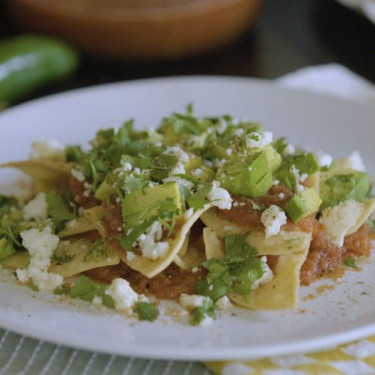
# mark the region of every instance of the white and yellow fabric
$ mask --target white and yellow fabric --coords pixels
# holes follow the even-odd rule
[[[298,354],[275,357],[251,361],[240,361],[212,362],[206,363],[213,372],[218,375],[316,375],[320,374],[331,375],[366,375],[375,374],[375,335],[362,340],[344,345],[339,346],[333,349],[306,354]]]

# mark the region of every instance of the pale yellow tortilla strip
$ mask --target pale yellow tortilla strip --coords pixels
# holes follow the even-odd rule
[[[201,219],[206,226],[212,229],[217,233],[219,237],[223,238],[233,234],[234,235],[244,234],[249,231],[241,228],[231,221],[221,217],[217,216],[217,208],[213,207],[202,214]]]
[[[271,281],[255,290],[251,291],[247,299],[243,295],[232,293],[227,296],[234,302],[249,309],[260,310],[285,309],[292,309],[297,307],[300,281],[300,270],[306,258],[312,237],[312,233],[296,232],[280,232],[279,234],[266,239],[264,233],[258,232],[251,232],[247,237],[246,241],[257,250],[259,255],[278,255],[278,260],[274,277]],[[217,233],[211,228],[205,228],[203,234],[205,242],[207,259],[213,258],[222,259],[225,255],[225,250],[224,239],[219,237]]]
[[[31,159],[25,161],[11,162],[4,164],[0,164],[0,168],[4,168],[9,167],[18,169],[30,176],[35,182],[37,191],[43,192],[47,192],[51,190],[61,191],[65,191],[68,185],[70,174],[73,164],[55,161],[39,159]]]
[[[198,242],[189,243],[189,235],[186,235],[187,242],[185,251],[181,252],[181,251],[177,254],[174,260],[174,263],[184,270],[189,270],[195,267],[200,267],[205,260],[206,260],[205,253],[204,249],[200,246],[199,246]]]
[[[326,226],[326,236],[329,241],[336,245],[341,247],[343,244],[345,236],[355,233],[366,221],[374,210],[375,208],[375,197],[362,202],[352,201],[345,201],[333,207],[329,207],[323,211],[319,221]]]
[[[264,232],[257,232],[253,231],[255,232],[250,232],[246,239],[247,243],[252,246],[256,249],[259,255],[284,255],[297,254],[305,251],[306,247],[308,250],[312,238],[312,234],[299,231],[282,231],[278,234],[266,239]]]
[[[208,227],[207,227],[203,229],[203,237],[205,245],[205,250],[206,260],[211,260],[209,259],[213,258],[221,260],[224,258],[225,254],[224,241],[218,237],[217,233],[212,229]]]
[[[73,239],[69,241],[60,241],[57,248],[54,253],[56,255],[60,257],[71,256],[71,260],[65,263],[59,264],[53,260],[49,270],[51,272],[59,274],[64,277],[69,277],[94,268],[115,265],[120,262],[119,252],[113,247],[109,245],[107,246],[105,254],[94,254],[87,256],[89,250],[93,247],[94,242],[83,238],[81,239]]]
[[[29,254],[26,252],[19,252],[5,258],[0,261],[0,264],[8,268],[16,269],[18,268],[22,269],[27,268],[27,267],[29,263]]]
[[[103,238],[105,238],[107,234],[106,235],[106,230],[102,222],[102,220],[106,213],[105,207],[103,206],[96,206],[89,209],[84,210],[84,215],[87,219],[90,222]]]
[[[203,212],[209,208],[208,204],[205,208],[195,211],[192,216],[183,223],[181,225],[178,232],[175,237],[171,242],[166,254],[163,258],[159,258],[154,260],[149,259],[135,253],[134,259],[128,260],[126,256],[126,252],[121,256],[121,260],[125,262],[129,267],[141,273],[146,277],[151,278],[155,276],[164,270],[172,263],[184,244],[185,239],[191,228],[194,223],[199,219]]]
[[[302,265],[306,259],[308,251],[308,247],[301,252],[297,254],[279,256],[274,277],[271,281],[255,290],[251,291],[250,295],[246,298],[242,295],[233,293],[227,296],[235,303],[243,307],[254,310],[266,310],[289,309],[296,309],[298,306],[298,300],[300,284],[300,270]]]
[[[84,216],[68,221],[65,225],[64,229],[59,232],[58,235],[61,238],[67,237],[92,231],[97,229],[93,224],[86,216]]]

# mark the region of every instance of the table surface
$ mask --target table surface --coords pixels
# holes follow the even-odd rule
[[[333,0],[266,0],[256,25],[235,43],[212,53],[179,60],[173,60],[154,63],[138,63],[123,61],[110,61],[85,55],[80,70],[70,79],[42,90],[25,99],[26,100],[66,90],[98,84],[144,78],[183,75],[228,75],[271,79],[305,66],[335,62],[342,64],[375,83],[375,25],[359,14],[340,5]],[[14,28],[6,17],[2,0],[0,0],[0,40],[9,36],[16,35],[23,31]]]

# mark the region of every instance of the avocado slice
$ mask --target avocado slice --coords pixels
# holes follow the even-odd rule
[[[297,170],[302,174],[306,174],[309,176],[319,171],[320,167],[315,155],[312,153],[303,153],[305,154],[291,155],[286,157],[282,162],[279,169],[275,173],[275,178],[279,180],[281,183],[289,188],[295,188],[297,184],[296,177],[291,171],[293,164]]]
[[[297,194],[292,197],[284,207],[284,209],[295,224],[307,216],[319,210],[319,206],[323,202],[314,188],[308,188]]]
[[[269,180],[272,179],[272,175],[270,176],[269,164],[266,151],[261,151],[251,156],[247,159],[237,162],[233,162],[229,161],[220,168],[216,176],[221,185],[231,193],[244,195],[246,196],[253,197],[265,194],[272,185],[269,186]],[[261,185],[260,183],[267,174],[268,175],[265,180]]]
[[[281,157],[280,155],[275,149],[272,145],[266,145],[268,146],[264,147],[264,151],[266,152],[267,157],[270,171],[273,172],[277,170],[280,167],[281,163]]]
[[[176,209],[181,210],[181,197],[179,187],[176,182],[170,182],[165,184],[148,187],[140,190],[135,190],[126,194],[122,204],[122,215],[125,226],[132,227],[137,224],[140,217],[140,213],[145,212],[141,219],[143,220],[148,219],[157,214],[159,207],[157,203],[171,199]]]
[[[323,202],[321,206],[321,211],[328,207],[334,206],[346,200],[364,201],[371,189],[371,182],[367,173],[356,171],[349,169],[343,170],[337,169],[321,173],[320,190],[320,196]]]

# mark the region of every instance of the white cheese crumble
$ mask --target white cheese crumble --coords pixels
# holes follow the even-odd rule
[[[190,155],[186,152],[180,147],[176,146],[171,146],[173,147],[168,147],[165,152],[165,154],[172,155],[178,158],[179,162],[186,163],[188,163],[190,160]]]
[[[103,301],[102,297],[98,296],[94,296],[92,302],[93,305],[99,306],[103,304]]]
[[[45,159],[59,161],[65,161],[66,157],[65,146],[56,140],[43,140],[45,141],[36,142],[32,143],[32,151],[30,157],[33,159]]]
[[[227,148],[225,152],[226,154],[227,155],[229,156],[232,155],[233,150],[229,148],[228,149]]]
[[[83,182],[85,180],[85,176],[82,171],[81,171],[77,169],[73,168],[71,171],[71,173],[75,179],[79,181],[79,182]]]
[[[47,271],[51,262],[51,257],[59,241],[59,237],[53,234],[50,226],[46,226],[42,231],[34,228],[26,230],[20,233],[22,240],[22,244],[27,250],[30,256],[28,268],[24,270],[19,269],[15,270],[18,278],[21,282],[27,282],[32,280],[37,287],[41,290],[47,290],[52,291],[63,283],[63,277],[57,274],[51,273]]]
[[[184,214],[184,219],[187,220],[192,216],[194,212],[193,208],[189,208]]]
[[[273,142],[273,136],[272,132],[271,132],[266,131],[261,133],[255,132],[250,133],[246,138],[246,146],[249,148],[263,148],[269,144]]]
[[[281,192],[281,193],[278,194],[278,196],[280,199],[284,199],[285,198],[285,194]]]
[[[23,207],[24,219],[28,220],[31,219],[43,219],[41,220],[47,219],[48,215],[48,211],[45,193],[39,193],[34,199],[29,202]]]
[[[191,270],[192,273],[197,273],[199,270],[199,268],[197,267],[193,267]]]
[[[301,192],[304,190],[304,186],[301,183],[305,181],[307,179],[308,175],[305,173],[304,173],[301,175],[299,170],[294,166],[296,165],[292,165],[290,171],[294,176],[296,180],[296,190],[297,192]]]
[[[191,173],[193,175],[191,176],[197,177],[202,176],[203,172],[204,173],[203,169],[199,168],[194,169]]]
[[[121,311],[127,311],[131,310],[134,306],[137,301],[138,303],[138,295],[131,287],[127,280],[119,278],[115,278],[105,292],[105,294],[110,296],[114,301],[115,309]]]
[[[292,155],[295,154],[295,147],[291,144],[289,142],[283,151],[282,154],[286,156],[288,155]]]
[[[134,260],[135,256],[134,252],[130,251],[127,251],[126,253],[126,257],[128,261],[130,261]]]
[[[338,205],[323,210],[322,214],[319,220],[326,228],[326,237],[328,241],[340,247],[342,247],[344,243],[344,238],[346,234],[347,236],[349,230],[354,226],[360,217],[362,213],[363,209],[363,203],[357,202],[352,200],[348,200],[343,202]]]
[[[216,303],[217,308],[221,310],[226,310],[233,306],[232,305],[228,297],[225,295],[217,300]]]
[[[359,152],[357,151],[353,151],[348,157],[341,159],[337,162],[337,166],[340,168],[347,168],[357,170],[363,172],[367,171],[366,170],[366,169]]]
[[[286,224],[287,218],[285,212],[279,207],[275,205],[271,205],[270,207],[263,211],[261,217],[261,221],[265,228],[265,232],[266,238],[268,238],[279,233],[282,225]]]
[[[183,293],[182,292],[179,299],[179,303],[185,308],[189,310],[191,310],[198,307],[202,307],[205,302],[209,303],[210,298],[205,296],[199,295],[190,295]]]
[[[164,256],[168,250],[169,246],[168,242],[160,241],[162,237],[163,233],[163,229],[161,224],[156,220],[146,231],[146,232],[139,237],[136,243],[141,251],[143,256],[149,259],[155,260],[156,259]]]
[[[269,267],[267,263],[267,258],[266,256],[262,256],[261,258],[263,269],[263,273],[262,277],[255,281],[252,285],[251,289],[254,290],[265,284],[269,282],[273,279],[274,276],[272,271]]]
[[[332,164],[333,160],[333,158],[331,155],[324,153],[320,151],[319,151],[316,156],[317,156],[318,163],[320,167],[328,167]]]
[[[235,130],[233,134],[238,137],[240,137],[244,134],[244,130],[243,128],[239,128]]]
[[[232,203],[232,199],[230,196],[229,192],[225,189],[220,187],[220,183],[218,181],[214,181],[212,182],[213,186],[211,190],[207,195],[207,199],[215,206],[222,210],[227,209],[227,210],[231,209]]]

